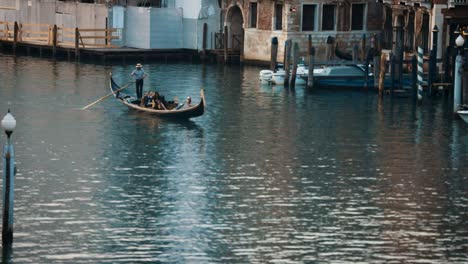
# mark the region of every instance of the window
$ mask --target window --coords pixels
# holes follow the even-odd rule
[[[322,16],[322,31],[326,31],[335,30],[335,5],[330,5],[326,4],[328,5],[323,5]]]
[[[279,4],[276,4],[275,7],[275,25],[274,30],[282,30],[282,21],[283,5]]]
[[[257,3],[255,2],[251,2],[250,5],[250,27],[252,28],[256,28],[257,26]]]
[[[311,31],[315,30],[315,19],[316,5],[303,5],[302,24],[302,31]]]
[[[352,11],[351,16],[352,14],[351,21],[351,30],[364,30],[364,22],[366,19],[365,8],[366,10],[366,4],[352,4]]]

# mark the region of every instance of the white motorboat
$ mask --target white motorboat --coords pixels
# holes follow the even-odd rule
[[[262,83],[267,83],[276,84],[280,85],[285,83],[285,73],[284,69],[281,68],[275,71],[269,70],[261,70],[259,74],[260,79]],[[308,69],[303,65],[298,65],[298,67],[296,73],[296,80],[295,84],[298,85],[304,85],[307,83],[305,78],[303,77],[306,77],[308,73]],[[290,78],[292,74],[293,73],[291,73]]]
[[[274,72],[275,71],[269,70],[261,70],[259,74],[260,81],[263,83],[270,83],[272,78],[272,76]]]
[[[465,123],[468,123],[468,110],[458,110],[457,112],[459,116],[463,119]]]

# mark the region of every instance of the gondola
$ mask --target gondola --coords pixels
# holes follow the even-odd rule
[[[179,109],[175,108],[171,110],[159,110],[147,107],[140,106],[140,100],[131,95],[127,94],[123,91],[128,85],[121,87],[117,84],[111,76],[110,79],[110,89],[113,95],[117,100],[131,109],[148,114],[160,117],[168,118],[187,119],[197,117],[203,115],[205,107],[205,101],[204,92],[202,88],[200,91],[200,102],[196,105],[188,107],[183,107]]]

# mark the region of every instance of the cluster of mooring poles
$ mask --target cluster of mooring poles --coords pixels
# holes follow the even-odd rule
[[[288,39],[285,43],[284,54],[284,61],[285,79],[284,86],[286,87],[295,88],[295,84],[297,73],[297,68],[299,60],[299,44],[295,42],[293,46],[292,40]],[[273,37],[271,41],[271,57],[270,70],[275,71],[277,70],[278,39],[277,37]],[[314,63],[315,50],[311,45],[311,36],[309,35],[308,55],[309,61],[309,65],[313,65]],[[309,71],[307,86],[313,87],[313,71]]]
[[[422,46],[417,46],[417,51],[409,60],[405,60],[403,43],[404,37],[404,31],[402,26],[396,26],[394,30],[394,48],[389,52],[382,52],[382,34],[374,34],[371,39],[370,46],[366,48],[366,35],[363,34],[361,45],[354,45],[352,55],[352,63],[356,64],[360,62],[364,64],[365,71],[364,84],[368,89],[369,65],[373,64],[374,87],[378,90],[379,96],[383,96],[385,90],[393,99],[394,94],[408,91],[412,93],[413,102],[422,104],[424,97],[431,98],[442,90],[446,95],[453,92],[453,112],[463,107],[468,107],[468,39],[468,28],[463,32],[459,28],[453,33],[457,36],[455,43],[451,43],[447,48],[443,60],[437,61],[438,27],[434,26],[432,33],[432,46],[428,53],[428,59],[424,58],[424,50]],[[285,87],[294,88],[299,57],[299,48],[298,43],[294,43],[289,38],[284,45],[284,55]],[[315,49],[312,45],[312,36],[309,34],[307,52],[309,72],[308,70],[307,88],[314,88],[314,81],[313,68],[320,65],[315,63]],[[278,44],[278,38],[274,36],[271,40],[271,50],[270,71],[277,71]],[[323,64],[344,63],[341,61],[331,61],[334,39],[330,36],[327,41],[326,60]],[[442,63],[444,74],[439,74],[438,62]],[[406,65],[406,69],[411,69],[405,80],[403,74]],[[456,56],[453,52],[456,48],[458,51]],[[425,70],[424,63],[428,65],[426,73]],[[385,78],[390,78],[389,82],[385,82]],[[389,71],[389,76],[385,75]]]
[[[1,125],[7,136],[7,142],[4,146],[3,151],[3,212],[2,239],[2,244],[4,250],[11,247],[13,240],[13,218],[14,184],[14,177],[16,173],[16,170],[14,158],[14,150],[10,140],[11,135],[16,127],[16,122],[15,118],[11,114],[9,109],[8,112],[1,121]]]

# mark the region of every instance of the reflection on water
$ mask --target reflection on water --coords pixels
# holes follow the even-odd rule
[[[188,121],[157,119],[131,111],[110,98],[86,110],[80,108],[107,94],[109,71],[121,83],[127,83],[133,66],[101,66],[23,58],[2,57],[0,65],[0,95],[7,103],[0,105],[0,113],[10,108],[19,123],[13,136],[18,172],[15,181],[15,216],[13,250],[3,250],[3,262],[20,263],[300,263],[333,262],[398,263],[405,262],[442,263],[466,263],[468,259],[466,244],[468,237],[466,208],[468,196],[468,171],[467,167],[468,127],[450,113],[450,103],[435,101],[433,105],[413,106],[408,99],[380,99],[372,92],[317,89],[309,91],[300,86],[291,91],[279,86],[261,85],[258,80],[259,68],[192,64],[147,64],[143,66],[150,75],[145,82],[145,89],[155,89],[169,98],[191,96],[195,99],[203,86],[207,100],[207,110],[204,116]]]

